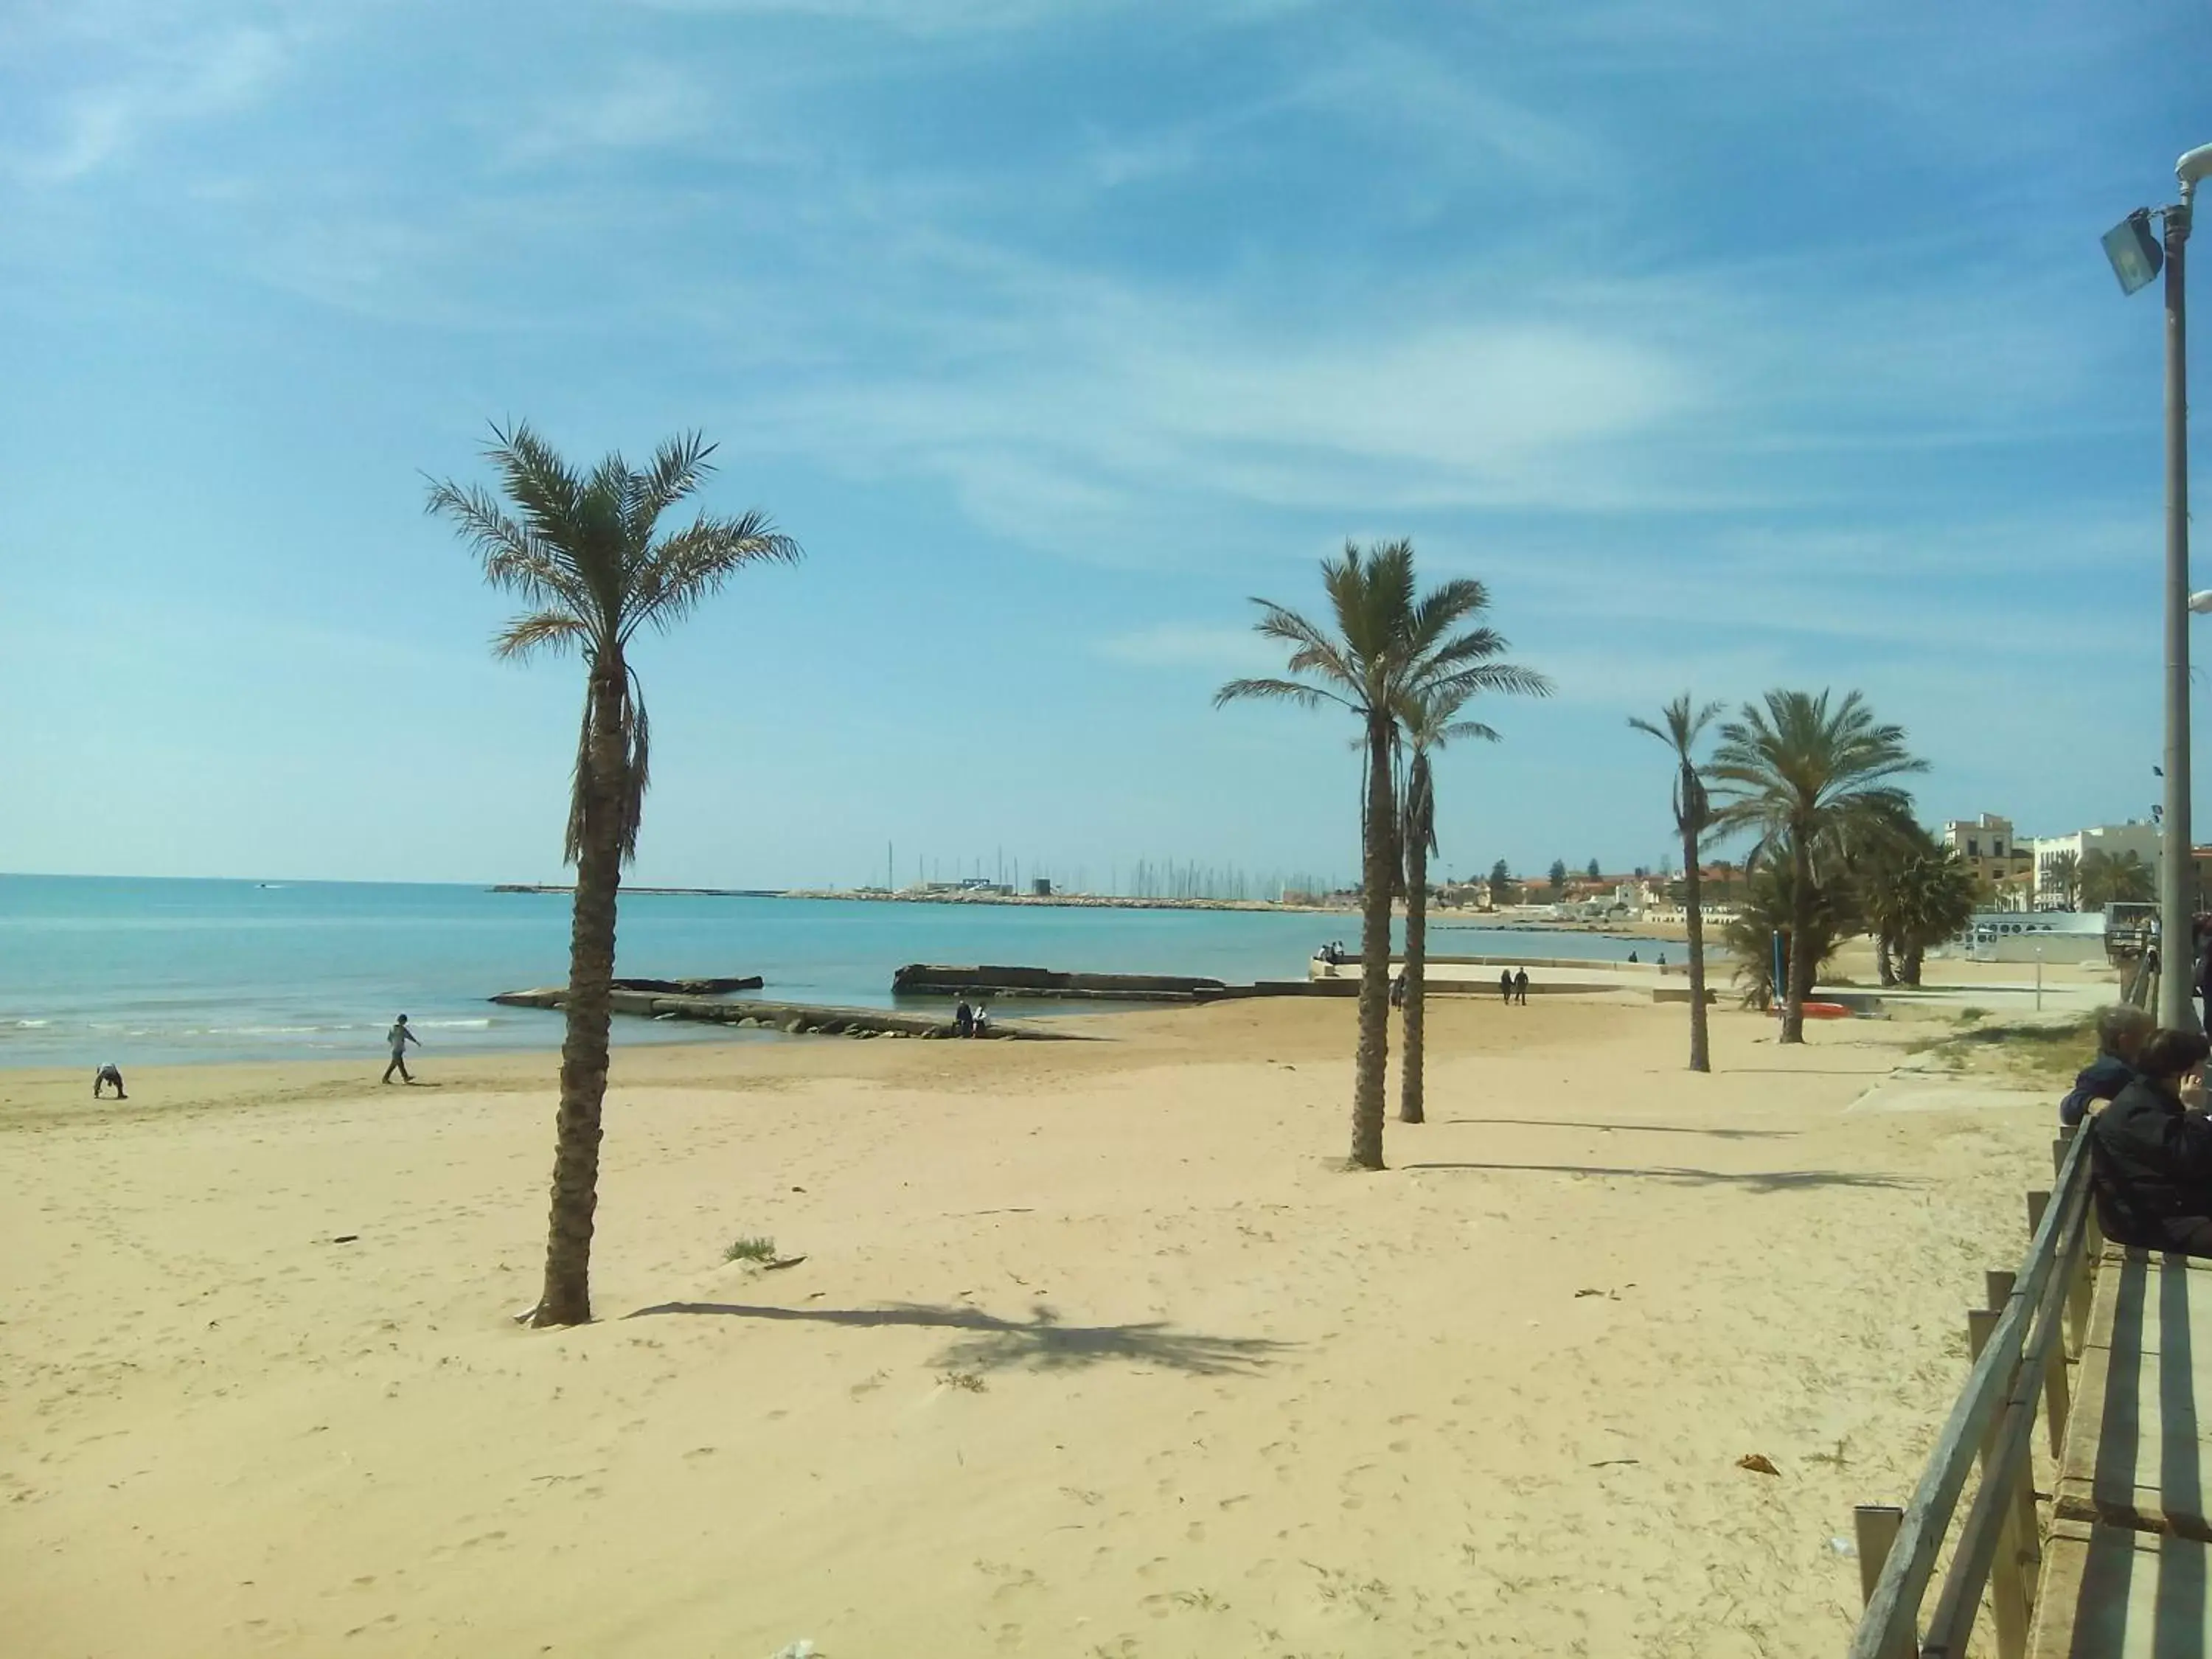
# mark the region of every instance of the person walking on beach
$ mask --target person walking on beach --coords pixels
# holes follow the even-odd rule
[[[1529,981],[1529,976],[1524,966],[1515,973],[1515,999],[1519,1005],[1525,1006],[1527,1003]]]
[[[1398,975],[1393,979],[1389,996],[1390,1006],[1394,1008],[1402,1009],[1405,1006],[1407,993],[1407,970],[1401,968]]]
[[[115,1091],[115,1097],[119,1101],[128,1097],[125,1092],[123,1079],[118,1068],[112,1062],[104,1064],[97,1069],[95,1077],[94,1097],[96,1100],[102,1098],[105,1087],[112,1085]]]
[[[963,1039],[974,1036],[975,1022],[975,1011],[963,997],[957,1005],[954,1015],[954,1020],[957,1035]]]
[[[1499,983],[1502,1001],[1510,1006],[1514,998],[1514,979],[1512,969],[1502,969]]]
[[[393,1071],[397,1070],[404,1083],[411,1085],[414,1080],[405,1064],[405,1045],[410,1042],[420,1047],[420,1041],[410,1028],[407,1016],[401,1012],[387,1033],[391,1058],[381,1080],[385,1085],[391,1082]]]

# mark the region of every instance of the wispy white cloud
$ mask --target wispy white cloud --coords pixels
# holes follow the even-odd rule
[[[621,63],[597,86],[564,89],[543,100],[530,112],[510,119],[498,145],[503,161],[525,165],[563,158],[583,151],[648,149],[700,138],[715,128],[720,111],[707,85],[692,71],[665,63],[632,59]]]
[[[25,182],[52,186],[73,183],[130,155],[154,135],[175,125],[216,118],[252,105],[280,78],[294,53],[295,36],[260,24],[243,24],[166,40],[157,33],[112,43],[96,55],[101,67],[27,113],[33,124],[42,112],[44,131],[11,142],[3,154],[11,171]]]
[[[1201,670],[1224,676],[1255,675],[1282,671],[1282,648],[1259,637],[1251,629],[1182,623],[1163,623],[1104,638],[1097,644],[1097,654],[1110,661],[1137,667]]]

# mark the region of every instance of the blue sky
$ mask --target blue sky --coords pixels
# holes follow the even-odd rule
[[[642,657],[657,759],[638,880],[740,884],[854,882],[1000,855],[1097,885],[1139,856],[1348,874],[1357,861],[1349,729],[1293,710],[1208,706],[1221,678],[1268,668],[1247,596],[1316,604],[1316,562],[1350,538],[1413,537],[1429,575],[1479,574],[1516,658],[1554,677],[1558,698],[1488,709],[1506,741],[1443,762],[1443,865],[1657,862],[1668,849],[1665,757],[1624,724],[1681,689],[1735,701],[1775,684],[1859,686],[1930,761],[1923,817],[2008,811],[2027,833],[2145,813],[2159,743],[2160,317],[2154,293],[2122,300],[2096,239],[2130,208],[2170,194],[2172,157],[2212,135],[2212,21],[2203,4],[1697,0],[1426,6],[1262,0],[697,0],[563,5],[13,0],[0,17],[0,869],[433,879],[554,878],[580,680],[572,665],[500,665],[484,650],[504,606],[422,501],[424,473],[472,478],[488,420],[524,416],[580,461],[696,426],[722,444],[710,507],[768,508],[808,561],[752,573]]]

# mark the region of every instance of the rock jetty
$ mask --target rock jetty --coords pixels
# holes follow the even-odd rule
[[[938,1039],[955,1036],[951,1021],[938,1013],[927,1016],[884,1010],[769,1001],[750,998],[737,1000],[709,996],[665,994],[616,988],[610,996],[614,1012],[635,1017],[708,1022],[739,1028],[771,1029],[793,1035],[841,1036],[859,1038],[894,1037]],[[566,988],[541,988],[498,994],[489,1000],[496,1005],[556,1010],[566,1003]],[[1030,1040],[1068,1040],[1067,1034],[1037,1030],[993,1021],[982,1035],[990,1039]]]

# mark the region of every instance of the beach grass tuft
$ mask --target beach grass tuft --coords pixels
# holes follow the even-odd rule
[[[1962,1010],[1958,1017],[1964,1024],[1969,1012],[1978,1018],[1965,1030],[1932,1045],[1940,1057],[1954,1066],[1997,1069],[2033,1082],[2058,1085],[2069,1081],[2097,1051],[2094,1014],[2057,1024],[1980,1024],[1981,1010]]]
[[[739,1237],[726,1249],[725,1260],[730,1261],[743,1261],[764,1265],[777,1259],[775,1241],[768,1237]]]

